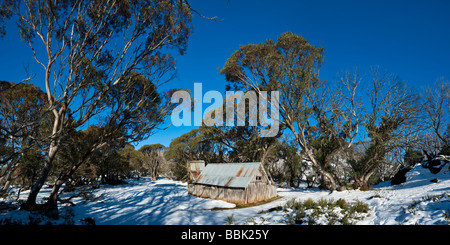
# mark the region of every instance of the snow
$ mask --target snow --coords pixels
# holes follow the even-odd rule
[[[16,210],[0,213],[0,220],[8,219],[23,223],[33,222],[41,224],[48,222],[55,224],[83,224],[87,217],[93,219],[97,225],[199,225],[223,225],[232,217],[233,224],[286,224],[286,218],[292,210],[283,208],[289,200],[305,200],[310,199],[317,201],[321,199],[334,200],[343,199],[349,203],[359,201],[369,205],[370,211],[360,219],[355,220],[355,224],[364,225],[430,224],[450,224],[450,179],[449,166],[445,166],[438,174],[432,174],[418,163],[407,175],[407,181],[402,185],[391,186],[389,181],[378,184],[367,191],[356,190],[336,191],[331,193],[324,190],[303,188],[299,189],[279,188],[278,193],[281,198],[262,205],[244,208],[235,208],[234,204],[218,200],[198,198],[187,194],[187,184],[163,178],[154,181],[144,177],[139,180],[128,180],[128,184],[112,186],[104,185],[100,188],[86,191],[82,189],[72,192],[63,194],[60,198],[64,199],[74,196],[70,200],[74,205],[68,203],[60,204],[60,219],[48,221],[43,218],[38,218],[25,211]],[[44,188],[37,198],[47,197],[50,189]],[[318,223],[327,224],[326,220],[321,216]],[[24,200],[28,193],[22,192],[20,199]],[[437,184],[430,181],[437,178]],[[2,201],[13,202],[9,200],[0,199]]]

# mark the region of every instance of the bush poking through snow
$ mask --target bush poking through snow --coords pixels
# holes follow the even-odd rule
[[[233,225],[235,221],[233,220],[234,216],[234,214],[229,215],[231,216],[227,216],[227,222],[226,220],[225,225]]]
[[[331,225],[336,225],[340,224],[345,225],[350,225],[355,224],[357,220],[361,220],[368,216],[369,206],[361,201],[357,201],[354,203],[348,203],[342,199],[335,201],[332,199],[326,199],[322,198],[317,201],[315,201],[310,198],[304,201],[293,199],[289,200],[284,206],[285,218],[285,223],[293,225],[307,224],[310,225],[320,224]]]

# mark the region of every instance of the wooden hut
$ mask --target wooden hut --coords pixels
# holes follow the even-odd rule
[[[277,188],[270,181],[265,170],[260,162],[253,162],[249,163],[211,163],[207,164],[196,178],[192,178],[188,186],[189,194],[200,197],[216,199],[234,203],[244,204],[253,203],[269,199],[277,196]]]

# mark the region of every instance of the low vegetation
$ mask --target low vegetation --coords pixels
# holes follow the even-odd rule
[[[289,200],[283,207],[283,212],[285,212],[285,223],[292,225],[302,225],[300,224],[316,225],[320,224],[335,225],[339,224],[346,225],[354,225],[357,221],[369,216],[369,206],[361,201],[357,201],[353,203],[349,203],[343,199],[339,199],[335,201],[332,199],[324,199],[322,198],[317,201],[315,201],[310,198],[304,201],[293,199]]]
[[[262,216],[247,218],[243,225],[262,225],[272,223],[263,215],[272,212],[284,212],[283,219],[278,221],[283,224],[294,225],[355,225],[358,221],[370,216],[370,210],[369,205],[361,201],[349,202],[343,199],[333,200],[335,199],[326,199],[322,198],[316,201],[310,198],[306,200],[299,200],[294,198],[287,201],[284,205],[275,207],[258,212]],[[234,214],[227,217],[225,224],[228,225],[238,224],[238,223]]]

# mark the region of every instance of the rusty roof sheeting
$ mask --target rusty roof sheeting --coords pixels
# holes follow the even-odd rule
[[[241,188],[246,188],[257,172],[257,169],[261,166],[261,162],[252,162],[250,163],[211,163],[206,166],[195,181],[195,183],[200,184],[219,186]]]

